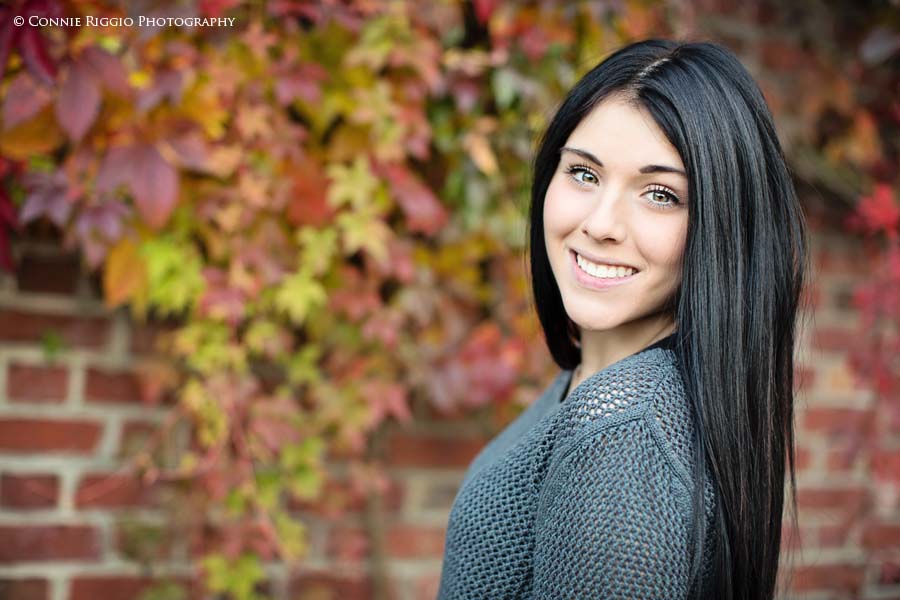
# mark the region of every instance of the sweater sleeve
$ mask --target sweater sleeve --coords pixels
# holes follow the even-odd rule
[[[673,468],[657,429],[642,414],[607,425],[603,424],[577,439],[561,458],[551,463],[538,506],[533,584],[535,598],[680,599],[687,596],[690,553],[688,508],[690,501],[684,483]]]

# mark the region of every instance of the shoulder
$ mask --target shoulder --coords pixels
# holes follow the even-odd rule
[[[557,444],[554,450],[554,460],[561,460],[580,448],[596,445],[598,439],[608,438],[612,430],[639,428],[643,434],[632,438],[632,442],[656,445],[679,476],[686,481],[691,465],[693,430],[692,412],[674,350],[667,348],[656,348],[631,356],[588,378],[575,388],[565,401],[557,423]]]

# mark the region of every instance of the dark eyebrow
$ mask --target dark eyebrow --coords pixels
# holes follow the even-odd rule
[[[687,177],[684,171],[675,167],[660,165],[647,165],[640,168],[639,172],[643,174],[658,173],[672,173],[681,175]],[[577,148],[569,147],[561,147],[560,152],[568,151],[578,155],[585,159],[594,163],[599,167],[603,168],[603,163],[595,156],[591,153]]]

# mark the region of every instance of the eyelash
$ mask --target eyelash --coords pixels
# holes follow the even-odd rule
[[[664,209],[673,208],[681,203],[681,199],[674,191],[667,187],[659,184],[655,184],[646,192],[656,192],[665,194],[673,203],[667,204],[651,200],[647,200],[650,204]],[[584,164],[574,164],[567,167],[566,172],[572,179],[577,184],[581,186],[588,186],[589,184],[578,179],[575,174],[579,172],[586,172],[599,180],[597,174],[588,166]]]

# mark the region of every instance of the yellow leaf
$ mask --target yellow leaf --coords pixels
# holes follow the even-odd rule
[[[103,282],[105,302],[107,307],[112,308],[124,303],[133,297],[141,294],[147,285],[147,277],[146,268],[134,243],[129,238],[123,238],[111,249],[105,264]]]
[[[36,116],[4,132],[0,126],[0,152],[10,158],[17,160],[27,160],[35,155],[47,154],[62,144],[64,140],[63,135],[55,120],[51,104]]]
[[[478,133],[470,132],[464,137],[464,146],[475,164],[484,174],[491,175],[497,172],[498,168],[497,162],[494,153],[486,136]]]

